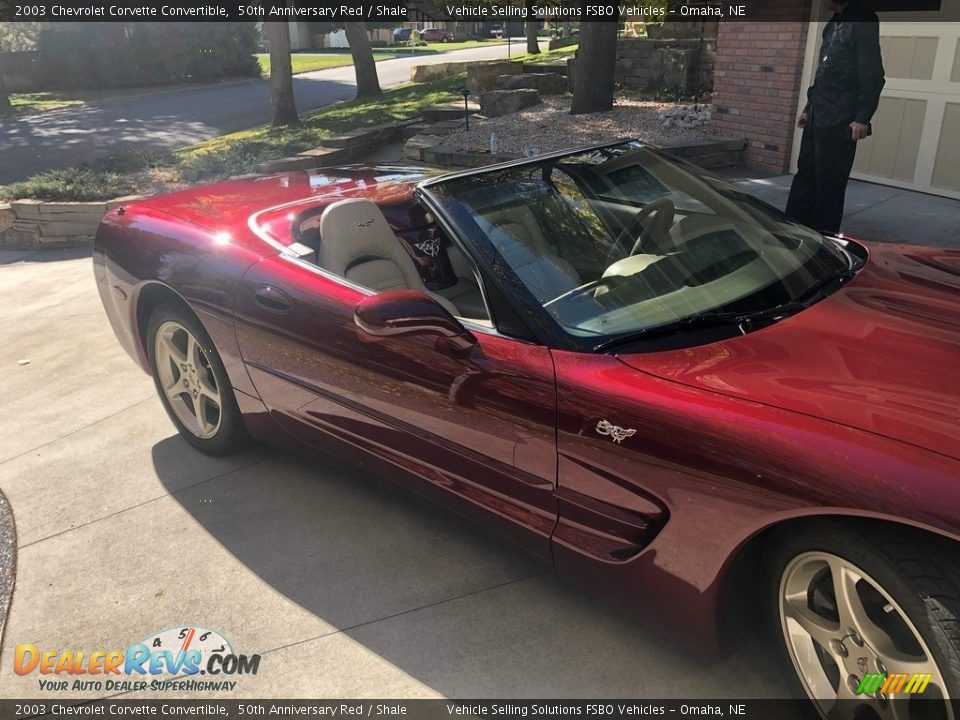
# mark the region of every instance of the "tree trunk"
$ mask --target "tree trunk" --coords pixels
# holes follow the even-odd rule
[[[570,115],[607,111],[612,108],[613,102],[618,25],[614,22],[585,22],[580,24],[579,45],[574,66],[574,93]]]
[[[1,74],[0,77],[0,117],[13,114],[13,109],[9,99],[9,95]]]
[[[534,20],[527,20],[525,25],[527,46],[527,54],[538,54],[540,53],[537,35],[539,22]],[[533,17],[534,4],[535,0],[527,0],[526,6],[528,17]]]
[[[279,126],[298,124],[299,120],[294,100],[289,27],[287,21],[265,22],[269,48],[271,73],[270,78],[270,87],[272,111],[272,125]]]
[[[376,97],[382,94],[378,78],[377,70],[368,35],[363,22],[345,22],[344,26],[346,37],[349,44],[355,70],[357,91],[356,95],[357,99]]]

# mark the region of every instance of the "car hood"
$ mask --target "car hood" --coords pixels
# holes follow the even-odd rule
[[[644,372],[705,390],[775,406],[900,440],[958,459],[960,454],[960,251],[910,246],[868,245],[872,256],[864,268],[841,290],[800,313],[761,330],[729,340],[698,347],[666,352],[620,355],[621,361]]]

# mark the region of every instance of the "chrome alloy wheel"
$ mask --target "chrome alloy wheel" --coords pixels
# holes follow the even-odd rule
[[[202,439],[214,437],[219,429],[221,421],[222,398],[215,376],[211,368],[204,348],[185,326],[175,321],[165,321],[155,334],[155,354],[158,378],[171,407],[179,420],[192,434]]]
[[[782,574],[779,595],[780,623],[793,665],[805,689],[825,718],[873,718],[897,720],[924,717],[956,719],[950,703],[944,701],[948,693],[944,679],[927,645],[904,611],[880,585],[855,565],[833,554],[818,551],[800,554],[789,563]],[[866,674],[905,674],[909,676],[905,683],[891,683],[899,692],[883,692],[883,686],[870,693],[857,693]],[[914,674],[931,677],[922,693],[911,695],[901,692]],[[918,698],[941,701],[915,703]]]

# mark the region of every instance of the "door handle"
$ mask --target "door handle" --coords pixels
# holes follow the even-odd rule
[[[271,286],[263,285],[254,290],[254,296],[257,303],[269,311],[281,313],[290,309],[291,303],[289,297],[283,292]]]

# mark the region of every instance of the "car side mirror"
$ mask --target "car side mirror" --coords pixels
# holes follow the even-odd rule
[[[436,300],[423,292],[414,290],[384,292],[366,297],[356,307],[354,317],[356,325],[369,335],[380,337],[415,335],[440,335],[456,350],[464,351],[476,344],[476,338]]]

